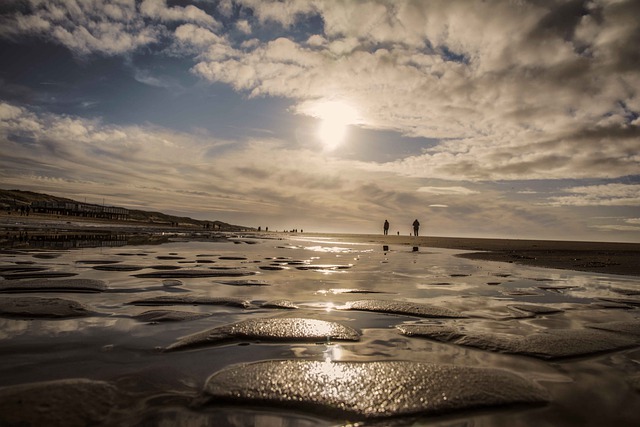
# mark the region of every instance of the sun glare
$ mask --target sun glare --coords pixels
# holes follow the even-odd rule
[[[359,119],[357,111],[350,105],[342,101],[328,101],[317,104],[314,109],[313,115],[321,120],[317,134],[325,149],[329,150],[333,150],[345,140],[347,134],[348,126],[357,123]]]

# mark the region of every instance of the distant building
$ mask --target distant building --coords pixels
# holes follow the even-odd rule
[[[71,202],[39,201],[31,202],[31,208],[34,213],[41,213],[55,215],[75,216],[95,218],[99,218],[119,220],[127,220],[129,217],[129,210],[124,208],[81,203]]]

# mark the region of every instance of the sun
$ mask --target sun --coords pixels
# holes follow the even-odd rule
[[[324,101],[317,104],[313,107],[312,115],[320,119],[320,123],[316,134],[326,150],[332,150],[336,148],[345,140],[349,126],[359,122],[359,116],[357,110],[345,101]]]

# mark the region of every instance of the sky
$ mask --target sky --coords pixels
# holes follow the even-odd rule
[[[409,235],[414,218],[421,222],[420,235],[640,242],[640,2],[632,0],[555,1],[551,0],[352,0],[203,0],[181,1],[159,0],[2,0],[0,12],[0,188],[42,192],[94,203],[157,211],[254,227],[325,232],[381,233],[384,220],[389,219],[391,234]]]

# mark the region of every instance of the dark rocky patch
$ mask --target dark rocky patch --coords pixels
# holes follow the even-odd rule
[[[183,284],[183,282],[179,280],[175,279],[166,279],[162,281],[162,285],[166,287],[171,287],[182,286]]]
[[[32,279],[34,280],[10,281],[0,281],[0,292],[18,293],[25,292],[104,292],[108,288],[104,281],[92,279],[69,279],[63,280],[41,279]]]
[[[35,271],[30,272],[16,273],[8,273],[0,274],[3,277],[8,280],[26,279],[45,278],[57,278],[77,276],[77,273],[62,272],[56,271],[40,271],[42,272]]]
[[[160,255],[162,256],[156,256],[156,259],[163,260],[182,260],[186,259],[185,257],[170,255],[164,256]]]
[[[30,318],[66,318],[86,316],[91,313],[87,307],[77,301],[59,298],[27,297],[18,297],[12,298],[4,297],[0,297],[0,316],[7,317]]]
[[[375,362],[329,362],[302,360],[280,360],[233,366],[216,373],[205,382],[204,393],[212,398],[212,402],[273,406],[313,412],[324,416],[345,417],[351,420],[420,415],[435,415],[481,408],[492,408],[517,404],[541,404],[548,401],[547,392],[539,386],[521,377],[506,371],[471,367],[401,361]]]
[[[179,266],[169,265],[154,265],[148,267],[149,269],[158,270],[177,270],[183,268]]]
[[[123,403],[123,395],[115,386],[107,382],[84,379],[66,379],[55,381],[32,383],[6,387],[0,389],[0,425],[7,426],[31,426],[76,427],[107,424],[109,414],[119,405]]]
[[[272,266],[274,265],[269,266],[261,265],[263,266],[258,266],[259,269],[269,271],[278,271],[287,269],[286,267],[278,266]]]
[[[58,253],[40,253],[36,254],[33,254],[32,257],[40,259],[54,259],[59,257],[61,255]]]
[[[112,265],[97,265],[92,267],[93,269],[101,271],[137,271],[141,270],[146,267],[134,265],[116,264]]]
[[[248,280],[244,280],[222,281],[216,281],[216,283],[218,283],[231,286],[271,286],[270,284],[262,280],[256,280],[246,279]]]
[[[239,270],[219,270],[207,269],[205,270],[183,270],[161,271],[144,273],[134,274],[133,277],[144,278],[196,278],[219,277],[231,276],[234,277],[254,275],[255,272]]]
[[[246,257],[238,256],[219,256],[218,259],[221,260],[247,260],[247,258]]]
[[[460,318],[467,317],[456,311],[447,308],[424,304],[410,302],[387,300],[361,300],[349,302],[344,309],[353,310],[369,311],[412,316],[430,318]]]
[[[612,288],[611,290],[616,293],[627,296],[640,296],[640,289],[634,289],[616,288]]]
[[[471,275],[467,274],[450,274],[450,277],[468,277]]]
[[[627,348],[638,344],[638,340],[619,334],[602,332],[591,329],[565,329],[549,330],[524,336],[511,334],[468,331],[451,326],[443,325],[411,324],[397,326],[402,334],[409,336],[417,336],[458,345],[473,347],[488,351],[513,354],[517,354],[544,359],[555,359],[589,355]]]
[[[264,319],[252,319],[203,331],[183,338],[166,348],[167,352],[192,347],[223,344],[232,341],[261,341],[284,342],[311,342],[333,340],[359,341],[360,334],[353,329],[337,323],[314,319],[298,318],[268,318]]]
[[[79,260],[75,262],[78,264],[86,264],[103,265],[107,265],[120,263],[122,261],[114,260]]]
[[[539,305],[529,304],[512,304],[507,306],[510,308],[538,315],[543,314],[550,314],[563,312],[563,310],[551,307]]]
[[[192,296],[175,296],[160,296],[151,298],[136,300],[128,303],[134,305],[163,306],[166,305],[218,305],[231,306],[243,308],[247,308],[251,306],[251,302],[239,298],[221,297],[216,298]]]
[[[296,269],[301,270],[340,270],[353,268],[351,264],[347,265],[335,265],[331,264],[319,265],[306,264],[304,265],[300,265],[295,267]]]
[[[552,292],[561,293],[566,290],[577,288],[579,287],[577,286],[565,285],[567,286],[537,286],[538,289]]]
[[[10,265],[0,266],[0,273],[17,273],[36,272],[48,270],[48,267],[39,266],[35,266],[31,264],[29,265]]]

